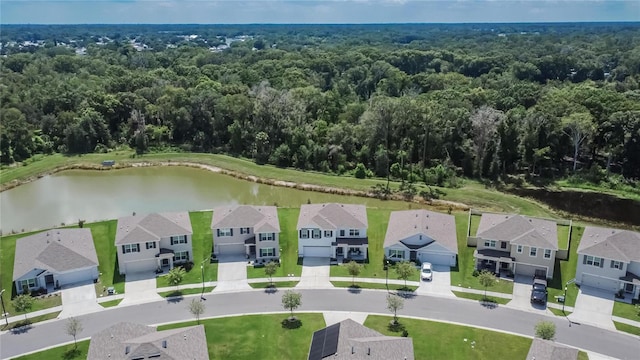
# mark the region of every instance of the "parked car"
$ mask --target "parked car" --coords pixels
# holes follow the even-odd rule
[[[545,280],[536,278],[533,282],[532,290],[531,295],[531,300],[530,298],[531,303],[537,303],[545,305],[547,301],[547,281]]]
[[[422,280],[431,281],[432,279],[432,264],[430,263],[423,263],[421,269],[421,276]]]

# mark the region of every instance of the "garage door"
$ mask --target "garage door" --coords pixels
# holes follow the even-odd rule
[[[154,257],[154,259],[150,260],[131,262],[126,263],[125,269],[125,273],[130,273],[128,274],[143,272],[155,271],[157,268],[157,261]]]
[[[88,269],[83,269],[55,276],[55,280],[58,281],[61,286],[64,285],[73,284],[81,282],[85,282],[94,279],[97,275],[97,270],[94,268],[86,268]]]
[[[303,251],[303,256],[306,257],[331,257],[332,255],[332,248],[329,246],[304,246]]]
[[[427,252],[423,252],[418,255],[421,262],[428,262],[435,265],[452,266],[456,266],[456,256],[452,254],[436,253]]]
[[[242,242],[241,244],[222,244],[218,245],[218,254],[221,255],[243,255],[246,253],[245,246]]]
[[[528,264],[520,263],[516,263],[515,266],[515,274],[520,275],[531,276],[532,278],[535,274],[536,269],[537,270],[541,270],[545,271],[545,274],[547,272],[547,268],[543,266],[539,266]],[[551,277],[553,275],[551,274],[547,274],[547,277]]]
[[[595,275],[587,274],[583,274],[582,277],[581,285],[593,287],[614,292],[620,288],[620,281],[616,279],[607,278]]]

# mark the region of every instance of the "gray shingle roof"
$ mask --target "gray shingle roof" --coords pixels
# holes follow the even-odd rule
[[[67,271],[99,265],[95,247],[90,229],[55,229],[42,232],[18,239],[16,245],[13,277],[14,281],[36,268],[56,272]]]
[[[635,261],[640,263],[640,233],[626,230],[586,226],[577,251],[580,254],[590,255],[615,260],[627,262]]]
[[[233,205],[235,206],[226,206],[215,208],[213,213],[211,229],[249,227],[254,229],[254,233],[280,232],[280,228],[277,210],[278,209],[274,206]]]
[[[481,217],[477,232],[477,237],[484,239],[504,241],[514,244],[543,248],[547,249],[558,250],[557,225],[554,221],[527,217],[520,215],[512,215],[484,213]]]
[[[329,203],[325,204],[305,204],[301,206],[297,227],[299,229],[307,227],[312,227],[316,226],[323,230],[335,230],[338,228],[368,228],[368,223],[366,209],[365,205],[346,204]]]
[[[146,215],[139,215],[123,217],[118,219],[115,241],[116,245],[144,242],[149,241],[156,241],[166,237],[182,235],[191,235],[193,232],[188,212],[178,212],[174,213],[154,213]]]
[[[128,360],[156,355],[153,359],[170,360],[193,360],[209,359],[205,331],[202,325],[162,331],[158,331],[152,327],[136,324],[123,322],[110,327],[92,336],[87,359],[92,360],[104,359],[123,360]]]
[[[534,338],[527,356],[526,360],[577,360],[579,351],[575,348],[571,348],[555,343],[551,341]]]
[[[414,235],[425,235],[433,239],[444,247],[457,254],[458,250],[456,233],[455,216],[424,210],[407,210],[403,211],[395,211],[391,212],[383,247],[388,247]]]

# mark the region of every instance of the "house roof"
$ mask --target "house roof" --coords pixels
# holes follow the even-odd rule
[[[548,340],[543,340],[539,338],[534,338],[526,358],[528,360],[577,360],[579,351],[577,349],[564,346]]]
[[[387,336],[366,327],[350,319],[346,320],[315,332],[312,338],[308,359],[311,360],[330,359],[340,360],[344,359],[355,360],[361,359],[374,360],[401,359],[414,360],[413,342],[411,338],[405,337],[395,337]]]
[[[90,229],[55,229],[42,232],[18,239],[16,243],[15,257],[13,273],[13,281],[17,280],[34,269],[48,270],[54,272],[61,272],[89,267],[98,265],[98,258]]]
[[[92,360],[103,359],[122,360],[145,359],[150,358],[163,360],[202,359],[209,359],[206,336],[203,325],[162,331],[158,331],[153,327],[131,323],[123,322],[112,326],[92,336],[87,359]]]
[[[297,229],[309,227],[317,227],[323,230],[335,230],[339,228],[348,228],[359,229],[368,227],[368,223],[366,209],[364,205],[327,203],[325,204],[305,204],[301,206],[300,212],[297,225]]]
[[[149,241],[156,241],[166,237],[181,235],[189,235],[193,233],[188,212],[177,212],[175,213],[155,213],[144,215],[138,215],[123,217],[118,219],[115,241],[116,245],[144,242]]]
[[[280,233],[280,227],[277,212],[277,207],[271,206],[233,205],[215,208],[213,213],[211,229],[249,227],[253,228],[254,233]]]
[[[558,250],[557,225],[555,221],[528,217],[520,215],[513,215],[484,213],[481,217],[477,232],[477,237],[484,239],[504,241],[514,244],[556,250]]]
[[[640,262],[640,233],[631,231],[625,230],[587,226],[584,231],[577,251],[579,254],[583,254],[606,258],[625,262],[629,262],[633,261]]]
[[[451,251],[457,254],[458,250],[456,232],[455,220],[454,216],[425,210],[407,210],[403,211],[395,211],[391,212],[384,242],[385,248],[401,241],[415,235],[423,235],[434,240]],[[430,244],[429,240],[425,239],[424,245],[417,247],[419,248]]]

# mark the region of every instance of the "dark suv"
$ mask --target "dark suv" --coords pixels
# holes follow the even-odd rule
[[[536,278],[533,282],[532,290],[531,295],[531,300],[530,298],[531,303],[537,303],[545,305],[547,301],[547,281],[545,280]]]

